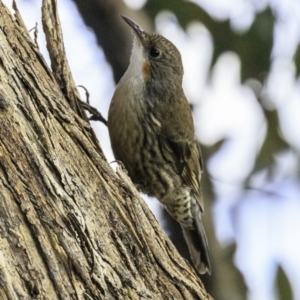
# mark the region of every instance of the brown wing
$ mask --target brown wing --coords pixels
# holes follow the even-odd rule
[[[166,160],[168,160],[174,167],[177,173],[181,176],[183,183],[190,187],[201,208],[202,213],[203,211],[203,201],[201,191],[200,181],[202,170],[202,161],[200,148],[198,142],[194,140],[191,142],[176,142],[168,140],[166,137],[160,137],[160,144],[161,150]]]
[[[181,176],[183,183],[190,187],[199,203],[202,211],[203,211],[203,206],[201,193],[200,180],[202,169],[202,161],[199,143],[195,140],[194,131],[194,126],[191,111],[188,103],[183,93],[183,96],[177,101],[173,101],[172,105],[168,106],[168,109],[163,111],[161,115],[165,116],[159,120],[161,120],[161,130],[159,134],[159,141],[161,150],[164,156],[173,166],[177,173]]]
[[[191,152],[190,148],[187,143],[170,141],[165,137],[160,136],[160,144],[161,150],[164,156],[170,163],[174,165],[176,170],[178,174],[182,174],[187,161],[189,160],[191,156]]]

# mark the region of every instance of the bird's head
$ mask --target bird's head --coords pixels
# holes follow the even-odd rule
[[[132,20],[125,16],[121,16],[125,21],[133,30],[135,36],[130,63],[131,72],[135,72],[142,77],[145,83],[155,88],[171,88],[170,84],[173,85],[182,85],[183,67],[180,53],[173,43],[159,34],[153,33],[148,33]]]

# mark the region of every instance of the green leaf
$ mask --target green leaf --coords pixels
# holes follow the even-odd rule
[[[271,111],[266,110],[264,111],[267,122],[267,132],[265,140],[259,153],[256,159],[255,167],[254,168],[254,172],[261,170],[265,168],[274,166],[274,162],[275,154],[279,153],[289,148],[289,146],[280,134],[278,117],[276,109]]]
[[[281,267],[278,267],[276,278],[276,285],[279,296],[279,300],[291,300],[293,299],[292,294],[291,287],[287,277],[285,273]]]

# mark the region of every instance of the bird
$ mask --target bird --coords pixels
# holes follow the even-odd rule
[[[149,33],[143,30],[138,24],[128,17],[121,15],[123,19],[131,28],[134,34],[132,51],[128,68],[117,85],[110,104],[108,115],[108,129],[112,148],[115,158],[123,163],[132,181],[138,190],[152,197],[156,197],[168,212],[181,226],[190,254],[194,267],[199,274],[211,273],[211,266],[207,239],[201,219],[204,212],[200,181],[203,168],[203,164],[200,146],[195,136],[195,132],[191,109],[182,87],[182,80],[184,71],[180,52],[173,43],[158,33]]]

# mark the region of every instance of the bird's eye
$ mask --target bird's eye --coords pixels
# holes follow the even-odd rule
[[[155,58],[159,57],[161,53],[160,50],[159,50],[156,48],[152,47],[150,50],[150,53],[151,57]]]

